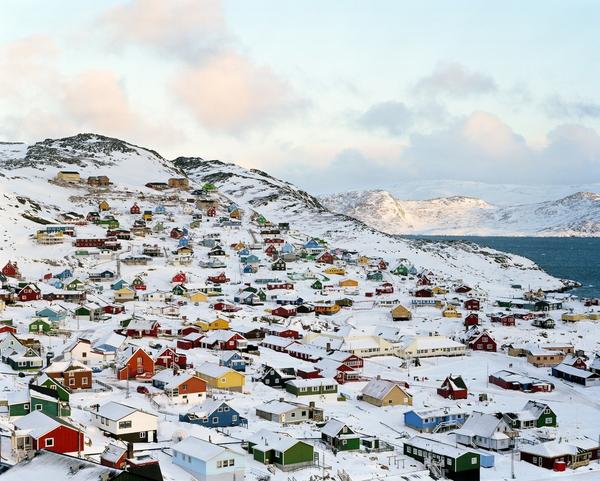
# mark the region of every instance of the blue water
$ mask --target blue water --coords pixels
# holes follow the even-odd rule
[[[501,237],[453,236],[418,236],[418,237],[435,240],[467,240],[482,246],[527,257],[535,262],[548,273],[556,277],[578,281],[583,286],[569,292],[581,297],[600,297],[600,238],[543,237]]]

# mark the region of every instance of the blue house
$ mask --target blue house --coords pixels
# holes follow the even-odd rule
[[[246,256],[250,255],[250,252],[248,248],[244,247],[238,251],[238,255],[240,258]]]
[[[239,372],[245,372],[246,368],[246,362],[240,354],[239,352],[226,352],[220,357],[219,364]]]
[[[244,266],[242,272],[245,274],[250,274],[255,272],[255,270],[253,266],[249,264],[248,264]]]
[[[281,253],[292,253],[294,252],[294,248],[291,244],[286,242],[280,249]]]
[[[47,307],[35,312],[35,316],[46,318],[50,321],[54,322],[58,322],[66,318],[66,311],[59,309],[54,309]]]
[[[460,427],[466,421],[467,417],[466,413],[455,408],[436,408],[416,411],[412,410],[404,413],[404,422],[406,426],[421,432],[443,432]]]
[[[243,426],[247,426],[247,419],[240,416],[238,412],[233,409],[225,402],[218,400],[208,400],[203,403],[194,407],[186,413],[179,415],[179,421],[197,424],[209,428]]]
[[[64,288],[64,284],[62,280],[58,279],[53,279],[48,283],[57,289],[62,289]]]
[[[64,280],[65,279],[67,279],[73,277],[73,271],[67,268],[55,276],[56,278]]]
[[[317,241],[318,240],[312,239],[306,243],[304,244],[304,248],[310,251],[322,251],[326,248],[322,245]]]
[[[160,204],[155,209],[155,214],[166,214],[166,209],[164,205]]]
[[[243,259],[243,262],[246,264],[257,264],[261,261],[260,260],[256,255],[252,254],[250,254]]]
[[[178,243],[178,247],[184,247],[189,245],[189,240],[187,237],[184,237],[180,238]]]
[[[216,445],[193,436],[189,436],[173,446],[172,449],[173,454],[172,463],[178,466],[192,475],[194,479],[205,481],[232,481],[244,479],[245,465],[245,456],[224,446]]]
[[[125,287],[129,286],[129,283],[122,279],[119,280],[114,283],[110,285],[111,289],[112,290],[119,290]]]

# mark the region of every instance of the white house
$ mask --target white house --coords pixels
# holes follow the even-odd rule
[[[192,475],[199,481],[243,481],[244,477],[245,465],[244,456],[226,447],[216,445],[192,436],[184,439],[172,447],[173,456],[172,462]]]
[[[478,412],[473,412],[459,429],[453,432],[456,437],[457,442],[464,445],[498,451],[510,449],[514,446],[514,441],[518,433],[511,428],[503,418],[502,415],[491,414]]]
[[[156,415],[119,403],[111,401],[99,407],[96,412],[92,412],[92,418],[96,426],[105,433],[114,438],[129,442],[155,442],[157,439],[157,427],[158,423]]]
[[[78,339],[64,351],[63,356],[66,361],[70,361],[73,360],[78,361],[87,366],[93,366],[114,361],[116,352],[105,351],[99,350],[94,348],[88,339]]]
[[[444,356],[461,356],[466,355],[467,347],[463,344],[443,336],[432,335],[430,336],[417,336],[408,338],[400,350],[399,356],[403,358],[418,358]]]

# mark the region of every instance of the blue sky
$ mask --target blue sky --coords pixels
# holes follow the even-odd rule
[[[600,183],[600,100],[597,88],[600,66],[597,60],[599,2],[593,1],[390,1],[194,0],[46,1],[4,0],[0,26],[0,139],[33,141],[91,131],[118,137],[159,150],[164,156],[199,155],[263,169],[314,192],[379,187],[408,180],[449,179],[523,183]]]

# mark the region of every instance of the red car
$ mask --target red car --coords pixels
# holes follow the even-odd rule
[[[141,394],[149,394],[149,389],[145,386],[138,386],[137,388],[137,392]]]

